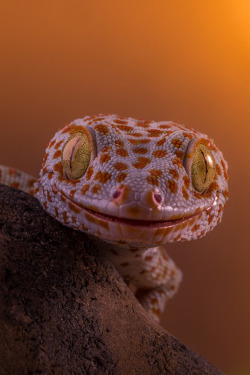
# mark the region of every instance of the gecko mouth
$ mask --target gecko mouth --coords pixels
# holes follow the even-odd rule
[[[111,215],[102,213],[86,207],[81,204],[75,202],[63,193],[64,192],[59,191],[55,185],[53,185],[53,191],[62,196],[64,200],[66,199],[70,204],[75,206],[84,211],[85,213],[94,217],[97,219],[107,222],[111,222],[116,223],[120,225],[127,225],[135,227],[160,228],[173,227],[179,224],[182,224],[189,221],[194,220],[204,212],[209,213],[213,205],[215,205],[218,198],[216,197],[213,203],[207,208],[203,210],[197,209],[196,212],[190,215],[181,217],[175,219],[167,220],[146,220],[125,218]]]
[[[159,228],[163,228],[176,226],[176,225],[184,223],[188,221],[196,218],[196,217],[201,215],[203,211],[201,211],[192,215],[181,218],[170,220],[149,220],[131,219],[113,216],[94,211],[90,209],[86,208],[84,208],[87,212],[99,219],[104,220],[109,222],[113,222],[122,225],[129,225],[135,227]],[[207,210],[211,209],[210,206]]]

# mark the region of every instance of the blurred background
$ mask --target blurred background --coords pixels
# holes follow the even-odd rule
[[[0,38],[1,48],[0,71],[1,92],[0,103],[1,110],[0,155],[1,164],[16,167],[37,176],[39,171],[45,147],[57,129],[73,119],[89,114],[110,113],[153,120],[171,120],[184,123],[211,136],[220,147],[229,164],[230,188],[230,199],[224,213],[224,219],[220,225],[203,239],[191,242],[169,245],[169,252],[184,272],[184,279],[179,292],[173,300],[169,302],[162,324],[173,335],[230,375],[250,374],[250,287],[249,226],[250,70],[250,0],[155,0],[93,0],[53,1],[1,0]]]

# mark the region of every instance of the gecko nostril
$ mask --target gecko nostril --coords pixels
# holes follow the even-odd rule
[[[113,198],[116,199],[121,195],[121,191],[120,190],[116,190],[113,194]]]
[[[154,201],[158,204],[160,204],[161,203],[163,199],[162,194],[158,193],[154,193],[153,196]]]

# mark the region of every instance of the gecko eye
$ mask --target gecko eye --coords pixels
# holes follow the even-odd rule
[[[61,156],[63,167],[65,174],[68,178],[73,180],[82,177],[85,173],[88,167],[90,161],[91,155],[91,146],[87,135],[83,132],[76,132],[71,136],[65,144],[62,151],[62,158]]]
[[[206,191],[214,180],[216,169],[216,164],[211,151],[209,149],[205,144],[201,142],[197,142],[196,140],[192,140],[189,144],[185,157],[184,162],[184,166],[192,182],[193,187],[199,192],[202,193]]]

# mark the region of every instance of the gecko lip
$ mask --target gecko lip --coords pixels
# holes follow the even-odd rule
[[[59,191],[55,185],[53,185],[53,191],[60,194],[65,199],[78,207],[82,210],[98,219],[103,220],[107,222],[112,222],[116,223],[120,225],[129,225],[135,227],[159,228],[173,227],[179,224],[181,224],[191,220],[199,216],[204,212],[209,213],[213,205],[215,205],[217,200],[217,196],[211,205],[207,208],[191,215],[180,218],[169,220],[148,220],[132,219],[119,217],[110,215],[95,211],[75,202],[63,193],[64,192]]]

